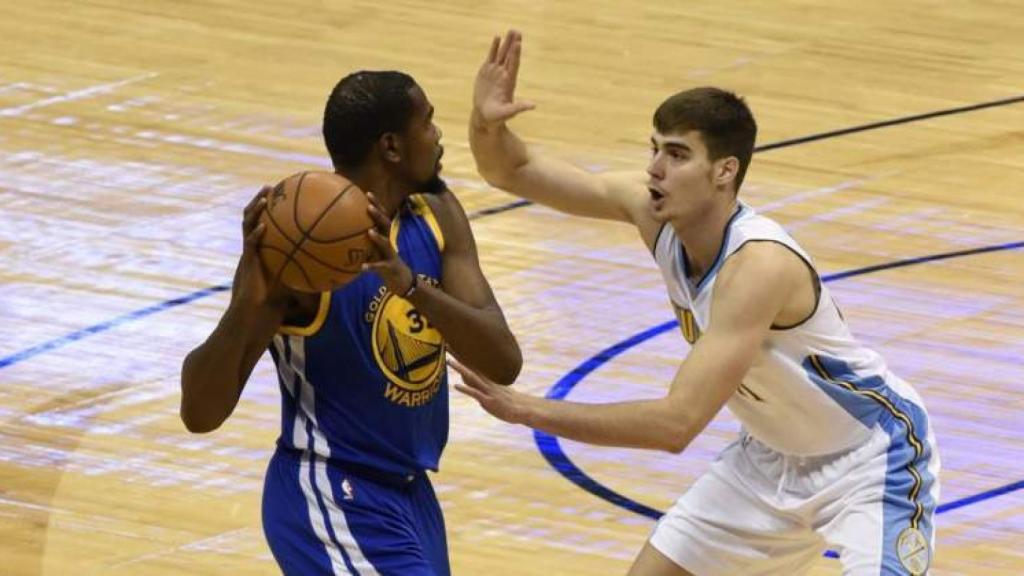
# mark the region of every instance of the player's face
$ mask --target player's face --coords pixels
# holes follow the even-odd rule
[[[647,168],[651,207],[656,220],[663,223],[670,220],[686,222],[702,216],[717,197],[713,175],[714,163],[709,158],[707,149],[699,131],[691,130],[681,133],[664,134],[657,132],[651,136],[651,158]]]
[[[422,90],[417,85],[410,92],[413,102],[413,115],[405,134],[408,147],[407,168],[414,189],[418,192],[439,193],[445,190],[446,186],[440,176],[442,167],[441,160],[444,150],[440,143],[441,131],[433,122],[434,108]]]

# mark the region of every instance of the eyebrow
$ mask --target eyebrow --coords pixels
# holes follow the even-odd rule
[[[435,109],[433,105],[430,105],[426,118],[428,121],[432,120],[433,114],[434,116],[434,111]]]
[[[661,148],[664,148],[682,150],[688,152],[692,152],[692,148],[686,144],[682,142],[676,141],[666,141],[661,144]],[[658,148],[659,146],[657,141],[654,137],[650,137],[650,141],[653,147]]]

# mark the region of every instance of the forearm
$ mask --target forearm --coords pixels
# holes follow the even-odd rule
[[[205,342],[188,354],[183,363],[181,378],[182,395],[180,413],[186,428],[193,432],[207,432],[215,429],[223,423],[235,408],[242,389],[254,365],[276,330],[276,323],[250,310],[229,307],[218,325]]]
[[[469,138],[471,149],[479,172],[491,185],[508,190],[514,188],[516,183],[516,172],[530,161],[526,144],[503,123],[491,125],[485,125],[474,110],[469,127]]]
[[[671,408],[668,399],[648,400],[603,404],[588,404],[547,399],[532,396],[522,395],[521,411],[518,419],[523,424],[556,436],[590,444],[619,447],[664,450],[677,453],[682,451],[698,433],[689,423],[685,415]]]
[[[626,187],[631,191],[627,194],[621,192],[622,185],[617,183],[614,192],[604,178],[587,172],[563,160],[532,154],[527,147],[504,123],[486,127],[473,119],[470,128],[470,143],[479,173],[491,184],[521,198],[541,204],[562,212],[579,216],[624,222],[635,223],[635,218],[628,206],[638,203],[636,191],[644,189],[639,182],[630,182]],[[646,196],[640,196],[641,200],[646,202]]]
[[[467,365],[496,382],[510,385],[518,375],[522,364],[522,356],[518,345],[498,307],[477,308],[453,297],[437,287],[422,282],[409,300],[441,334],[454,354]]]

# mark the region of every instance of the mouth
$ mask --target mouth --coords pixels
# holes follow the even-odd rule
[[[658,201],[664,199],[664,194],[652,187],[648,187],[648,190],[653,201]]]

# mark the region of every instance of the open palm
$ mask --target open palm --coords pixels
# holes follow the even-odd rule
[[[474,88],[474,112],[477,116],[477,120],[486,125],[500,124],[522,112],[534,108],[533,104],[526,102],[516,102],[514,98],[522,47],[522,36],[518,31],[510,30],[503,40],[496,36],[493,40],[487,57],[478,72]]]

